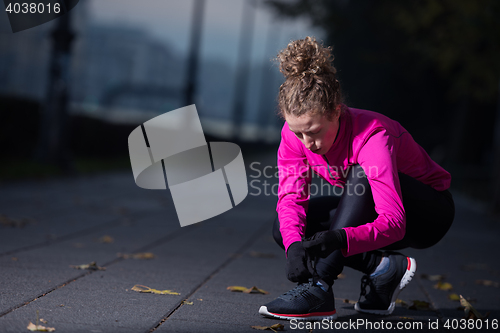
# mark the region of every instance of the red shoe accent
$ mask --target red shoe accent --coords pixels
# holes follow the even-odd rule
[[[284,314],[270,313],[277,316],[283,316],[292,317],[305,318],[317,316],[328,316],[336,314],[336,310],[335,310],[331,312],[322,312],[303,314]]]
[[[407,270],[409,271],[411,267],[411,261],[409,257],[407,257],[407,262],[408,262],[407,266]]]

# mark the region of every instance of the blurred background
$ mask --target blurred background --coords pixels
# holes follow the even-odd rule
[[[500,4],[498,0],[424,0],[420,1],[364,0],[294,0],[284,1],[244,0],[81,0],[68,15],[37,27],[13,34],[6,13],[0,13],[0,145],[1,153],[0,178],[2,182],[129,168],[127,138],[132,129],[155,116],[192,103],[196,104],[208,140],[228,140],[239,143],[244,149],[275,152],[282,123],[276,115],[276,97],[282,77],[272,58],[292,40],[312,35],[334,48],[335,64],[349,106],[377,111],[399,121],[436,161],[452,173],[452,189],[477,200],[493,213],[500,211]]]

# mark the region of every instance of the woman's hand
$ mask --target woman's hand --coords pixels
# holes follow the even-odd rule
[[[311,237],[305,239],[302,243],[303,246],[307,251],[310,255],[317,257],[325,258],[326,257],[336,250],[347,247],[347,235],[343,229],[335,229],[337,230],[324,231],[318,232]]]
[[[301,242],[298,241],[293,243],[288,247],[287,254],[287,258],[286,269],[287,277],[290,281],[295,282],[307,282],[312,275],[307,267],[307,254]]]

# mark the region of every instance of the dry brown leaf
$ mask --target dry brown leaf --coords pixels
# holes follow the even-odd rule
[[[476,284],[486,286],[491,286],[497,288],[499,288],[500,287],[500,283],[494,281],[488,280],[483,280],[479,279],[475,281]]]
[[[448,299],[449,299],[453,301],[460,301],[460,299],[459,295],[458,295],[454,293],[448,295]]]
[[[439,282],[436,285],[432,286],[436,289],[447,291],[452,290],[453,288],[453,287],[450,283],[446,282],[437,281]]]
[[[340,298],[334,298],[340,300],[344,303],[352,304],[356,304],[357,302],[352,300]]]
[[[88,264],[78,265],[71,265],[69,266],[76,269],[80,269],[84,270],[86,269],[93,270],[104,270],[107,268],[98,266],[97,265],[95,261],[92,262]]]
[[[181,303],[184,305],[192,305],[195,303],[191,302],[190,302],[186,300],[185,300]]]
[[[55,331],[55,328],[42,326],[43,325],[36,325],[30,322],[28,326],[27,327],[28,330],[33,331],[51,332]]]
[[[151,259],[155,258],[155,255],[153,253],[149,252],[146,252],[142,253],[138,253],[133,255],[132,258],[137,259]]]
[[[146,286],[140,285],[134,285],[131,289],[131,290],[144,293],[163,294],[176,295],[180,295],[180,293],[169,290],[159,290],[150,288]]]
[[[49,323],[46,321],[48,320],[46,320],[42,318],[40,318],[40,322],[44,323],[45,324]]]
[[[425,301],[414,300],[411,302],[413,302],[409,309],[413,310],[417,310],[422,311],[431,310],[430,305],[431,304]]]
[[[485,316],[484,316],[479,313],[461,294],[460,297],[460,303],[464,308],[465,315],[466,319],[486,319],[489,314],[488,312]]]
[[[271,253],[264,253],[256,251],[252,251],[248,254],[250,254],[250,256],[258,258],[274,258],[275,256],[275,254]]]
[[[114,239],[110,236],[106,235],[102,237],[97,240],[101,243],[113,243],[114,241]]]
[[[229,290],[233,292],[243,292],[247,290],[248,289],[247,287],[239,286],[231,286],[227,287],[227,290]]]
[[[18,228],[22,228],[28,224],[32,222],[31,220],[26,218],[14,219],[8,217],[0,214],[0,225],[2,225],[6,227]]]
[[[404,307],[408,307],[408,304],[404,301],[400,299],[396,299],[395,303],[400,305]]]
[[[445,279],[445,275],[435,275],[421,274],[421,278],[424,279],[432,281],[443,281]]]
[[[254,294],[268,294],[270,293],[262,289],[258,288],[255,286],[251,287],[253,288],[249,288],[246,290],[242,292],[249,294],[251,293]]]
[[[136,259],[151,259],[155,258],[155,255],[153,253],[149,252],[142,252],[144,253],[129,254],[117,253],[117,256],[126,259],[131,259],[129,258]]]
[[[278,323],[271,326],[250,326],[254,329],[261,330],[270,330],[275,332],[280,331],[284,331],[284,325]]]
[[[251,294],[249,293],[256,294],[269,294],[268,292],[255,286],[248,288],[241,286],[230,286],[226,289],[234,292],[241,292]]]

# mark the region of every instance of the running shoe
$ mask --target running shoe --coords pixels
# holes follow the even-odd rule
[[[337,316],[335,308],[333,292],[330,286],[327,292],[311,280],[309,282],[299,284],[291,290],[285,293],[269,303],[260,307],[259,313],[265,316],[283,319],[311,320],[319,320],[328,319],[335,320]]]
[[[366,313],[382,315],[389,315],[394,311],[396,298],[399,294],[408,284],[412,279],[416,270],[416,259],[397,253],[392,253],[388,256],[389,262],[387,269],[363,276],[362,280],[360,300],[364,295],[366,300],[357,302],[354,307],[357,311]],[[370,286],[370,290],[368,294],[366,292],[366,286]]]

